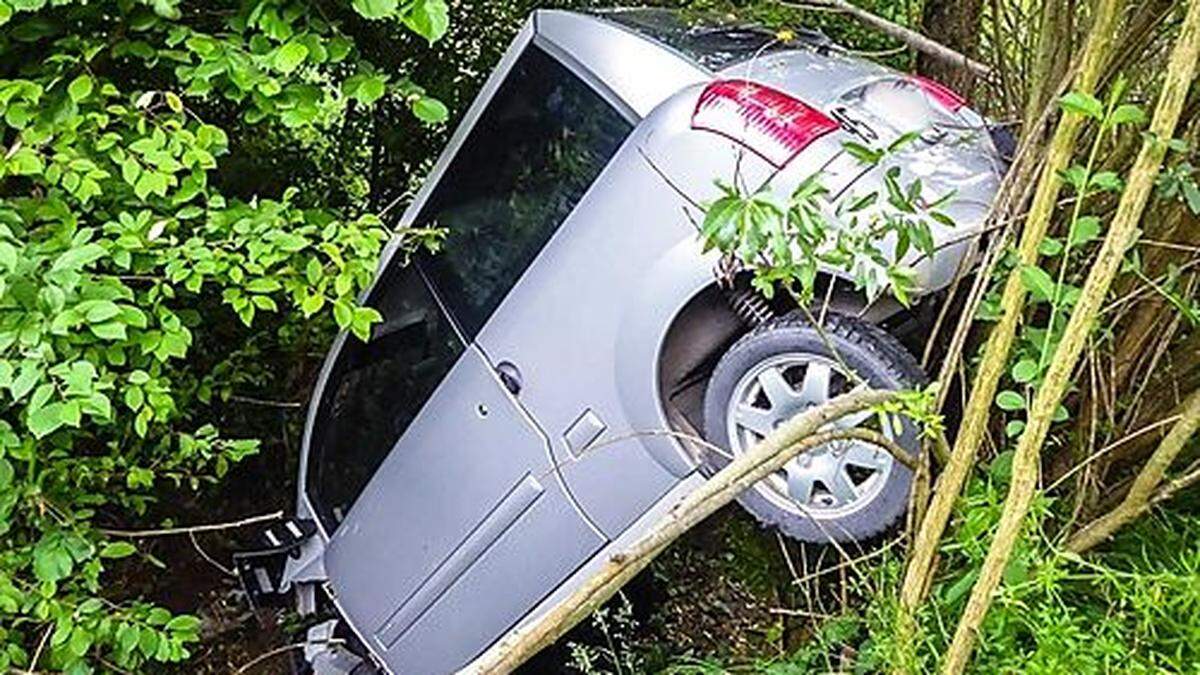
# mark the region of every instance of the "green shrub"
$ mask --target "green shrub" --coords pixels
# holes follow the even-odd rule
[[[222,477],[230,466],[259,449],[257,439],[224,437],[215,406],[248,370],[253,343],[264,330],[282,343],[303,343],[307,332],[326,340],[335,325],[364,337],[379,315],[355,304],[390,233],[370,210],[371,121],[376,109],[407,110],[428,125],[444,120],[447,108],[409,80],[374,66],[345,29],[410,31],[431,44],[448,28],[443,0],[354,0],[346,4],[276,0],[182,2],[176,0],[0,0],[0,578],[0,668],[53,669],[76,673],[182,660],[198,635],[200,620],[129,598],[111,588],[110,561],[139,554],[130,541],[106,538],[100,528],[143,515],[164,483],[195,490]],[[433,234],[416,231],[412,240],[428,241]]]

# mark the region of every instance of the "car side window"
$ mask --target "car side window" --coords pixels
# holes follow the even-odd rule
[[[588,85],[539,48],[531,45],[518,60],[468,135],[417,218],[418,226],[439,226],[447,229],[447,240],[439,253],[426,256],[422,263],[443,300],[468,339],[473,339],[498,305],[568,215],[632,129],[632,125]]]
[[[348,334],[325,383],[310,443],[306,485],[320,518],[330,531],[341,521],[387,455],[465,349],[415,267],[396,264],[379,280],[367,303],[381,313],[384,321],[374,326],[370,340],[365,343]]]

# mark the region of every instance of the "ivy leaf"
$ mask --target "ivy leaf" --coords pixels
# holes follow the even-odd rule
[[[86,74],[82,74],[75,78],[68,86],[67,90],[71,100],[77,103],[87,98],[93,90],[94,84],[92,78]]]
[[[308,48],[300,42],[296,41],[291,41],[277,49],[272,62],[275,69],[282,73],[287,74],[292,72],[302,64],[308,55]]]
[[[362,16],[368,19],[380,19],[385,18],[394,14],[398,6],[398,0],[353,0],[352,5],[355,10]]]

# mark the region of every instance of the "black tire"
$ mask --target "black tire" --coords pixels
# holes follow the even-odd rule
[[[758,488],[747,490],[738,497],[739,503],[765,526],[775,527],[788,536],[801,541],[816,543],[867,541],[885,532],[900,522],[906,511],[912,479],[911,471],[895,462],[878,492],[856,512],[814,519],[810,512],[785,509],[770,499]],[[719,361],[707,385],[704,408],[705,436],[713,444],[726,449],[731,447],[726,419],[729,404],[742,377],[765,360],[786,354],[814,354],[828,359],[834,356],[816,328],[798,312],[762,324],[736,342]],[[849,316],[831,314],[826,316],[823,331],[843,363],[876,389],[909,389],[921,387],[926,381],[926,376],[915,358],[893,337],[877,326]],[[903,433],[895,440],[915,456],[920,446],[917,429],[905,420]],[[711,476],[729,462],[729,458],[710,451],[705,453],[701,470]]]

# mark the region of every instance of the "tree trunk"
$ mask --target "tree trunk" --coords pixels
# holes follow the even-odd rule
[[[944,45],[968,57],[974,58],[981,28],[982,0],[927,0],[923,8],[922,29],[925,34],[935,36]],[[972,89],[975,78],[971,71],[921,52],[917,60],[917,70],[923,75],[940,82],[957,91],[965,93]]]
[[[998,528],[944,660],[942,672],[950,675],[964,672],[976,638],[1013,551],[1038,485],[1040,452],[1051,423],[1051,418],[1070,384],[1071,377],[1100,308],[1130,246],[1136,238],[1140,219],[1163,162],[1167,148],[1164,140],[1172,138],[1200,56],[1200,0],[1190,0],[1184,23],[1169,60],[1162,91],[1145,141],[1135,163],[1107,235],[1087,278],[1044,380],[1031,405],[1026,427],[1019,440],[1013,457],[1012,478]]]
[[[1026,291],[1018,273],[1012,273],[1005,284],[1001,301],[1002,315],[988,339],[950,459],[936,483],[931,503],[915,538],[901,591],[901,629],[906,631],[911,625],[913,611],[925,596],[939,542],[986,432],[992,406],[1000,378],[1003,374],[1024,306]],[[1031,208],[1025,223],[1018,251],[1020,265],[1035,265],[1039,257],[1038,249],[1048,230],[1062,182],[1060,173],[1070,162],[1077,137],[1085,119],[1082,115],[1068,111],[1063,113],[1050,145]],[[1075,84],[1075,91],[1092,94],[1107,58],[1121,4],[1120,0],[1100,0],[1093,25],[1087,40]]]

